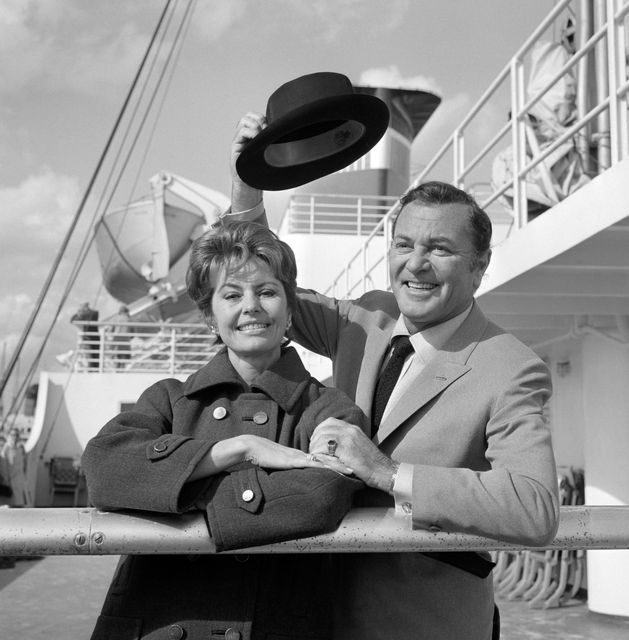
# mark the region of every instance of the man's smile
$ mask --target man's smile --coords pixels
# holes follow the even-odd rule
[[[419,282],[407,280],[402,283],[412,290],[425,290],[429,291],[434,289],[440,286],[435,283],[423,282]]]

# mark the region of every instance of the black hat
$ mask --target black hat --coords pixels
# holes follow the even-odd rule
[[[374,96],[356,93],[347,77],[339,73],[321,72],[299,77],[282,85],[269,98],[266,111],[267,125],[245,148],[236,161],[236,170],[245,183],[255,188],[269,190],[287,189],[301,185],[344,168],[368,152],[384,134],[389,122],[389,112],[385,102]]]

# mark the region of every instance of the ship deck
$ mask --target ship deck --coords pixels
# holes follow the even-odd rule
[[[89,638],[119,556],[49,556],[44,558],[17,561],[14,568],[0,568],[0,618],[3,637],[27,640],[47,640],[52,637],[65,637],[79,640]],[[562,640],[623,640],[629,637],[629,619],[596,614],[588,611],[585,600],[577,598],[560,608],[545,610],[534,610],[521,601],[499,601],[502,621],[501,640],[531,640],[552,637]]]

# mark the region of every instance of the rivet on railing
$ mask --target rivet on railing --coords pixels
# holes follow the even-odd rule
[[[92,536],[92,542],[97,545],[100,545],[104,543],[105,537],[103,533],[101,532],[95,532]]]
[[[87,537],[85,533],[81,532],[80,532],[75,535],[74,540],[74,545],[77,547],[81,547],[85,545],[87,541]]]

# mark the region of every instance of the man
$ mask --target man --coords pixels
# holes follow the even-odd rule
[[[371,435],[337,419],[321,423],[312,436],[311,452],[327,452],[330,441],[336,442],[336,455],[369,486],[391,495],[399,515],[408,518],[416,529],[469,533],[530,546],[547,544],[554,536],[558,522],[557,480],[549,431],[542,410],[550,395],[550,377],[546,366],[530,349],[486,319],[473,298],[490,260],[491,222],[469,195],[445,183],[425,183],[403,195],[388,257],[392,292],[372,291],[355,300],[336,300],[302,289],[293,316],[293,338],[302,345],[333,360],[334,384],[349,394],[374,422]],[[373,639],[398,637],[437,640],[488,640],[492,635],[493,597],[491,567],[487,555],[464,553],[420,554],[355,554],[345,556],[343,578],[338,584],[334,634],[339,638]],[[233,216],[256,218],[262,212],[261,193],[247,188],[234,171]],[[396,343],[411,341],[407,355],[403,356],[401,373],[384,400],[377,391],[380,377],[388,379],[387,365],[398,357]],[[264,123],[264,118],[249,113],[241,122],[232,149],[232,161]]]
[[[70,320],[71,323],[80,323],[79,328],[80,333],[79,350],[84,349],[84,354],[88,369],[99,369],[100,338],[99,330],[97,324],[86,324],[89,323],[96,323],[99,319],[99,312],[91,308],[88,302],[84,302]]]

